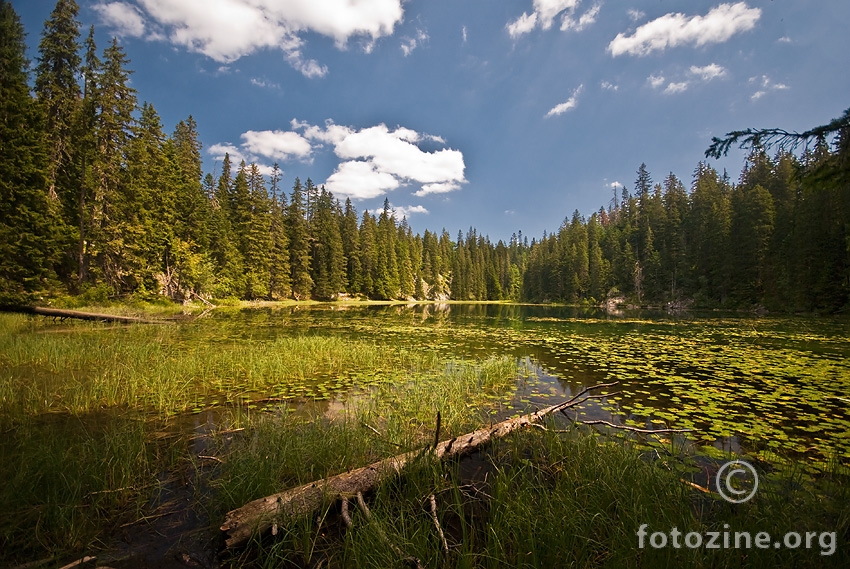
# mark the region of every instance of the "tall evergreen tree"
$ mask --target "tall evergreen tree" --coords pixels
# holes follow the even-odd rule
[[[28,63],[25,57],[24,31],[18,16],[9,2],[0,0],[0,141],[0,260],[0,303],[28,302],[36,295],[49,291],[54,274],[52,269],[58,257],[55,229],[56,217],[48,202],[46,168],[48,164],[47,142],[44,136],[42,116],[29,94],[27,70]]]
[[[217,275],[214,293],[218,296],[240,296],[244,290],[244,269],[240,253],[238,249],[236,235],[231,222],[231,210],[230,195],[233,182],[232,169],[229,154],[226,153],[222,162],[222,172],[212,190],[213,176],[208,176],[207,191],[212,191],[210,221],[209,229],[210,243],[210,251],[214,260]]]
[[[344,291],[346,270],[342,239],[339,227],[339,222],[335,214],[334,200],[331,194],[322,188],[314,206],[311,224],[313,232],[312,265],[312,272],[314,285],[313,296],[320,299],[334,299],[339,293]]]
[[[201,151],[202,147],[194,118],[190,115],[185,121],[181,120],[177,125],[171,137],[174,147],[175,157],[180,175],[176,204],[179,222],[178,235],[190,248],[193,252],[199,253],[207,250],[209,246],[208,226],[210,213],[208,200],[204,194],[202,183],[202,162]]]
[[[58,0],[49,18],[45,23],[39,47],[39,56],[36,68],[35,90],[46,116],[49,147],[48,183],[50,197],[54,199],[61,198],[67,209],[74,211],[76,203],[76,184],[71,182],[77,173],[68,170],[72,163],[73,134],[74,118],[77,112],[80,98],[80,87],[78,82],[81,62],[79,40],[78,4],[73,0]]]
[[[244,253],[246,276],[246,287],[245,296],[250,299],[265,298],[269,297],[269,285],[271,278],[271,255],[273,243],[271,234],[272,216],[271,207],[264,179],[257,165],[252,163],[247,172],[247,185],[249,192],[249,208],[245,215],[247,225],[244,229]]]
[[[394,214],[390,207],[388,199],[385,199],[383,208],[378,220],[376,237],[377,253],[376,273],[374,283],[374,292],[377,298],[384,299],[393,299],[399,296],[399,279],[396,248],[396,228]]]
[[[279,166],[275,163],[272,170],[271,183],[272,198],[271,207],[271,244],[269,274],[269,296],[275,300],[289,298],[292,293],[290,275],[289,240],[286,229],[286,212],[287,206],[285,194],[279,191],[279,184],[281,177]]]
[[[297,300],[309,299],[313,288],[313,281],[311,277],[311,266],[309,232],[305,215],[303,190],[300,181],[297,177],[290,198],[287,220],[290,254],[291,285],[293,297]]]
[[[362,284],[361,293],[368,297],[372,298],[376,296],[375,284],[378,276],[377,227],[375,219],[367,210],[363,214],[361,223],[359,236],[360,240],[360,262],[362,278]]]
[[[343,216],[340,222],[340,227],[343,249],[343,253],[346,260],[346,290],[351,294],[356,294],[362,291],[363,282],[362,270],[360,260],[360,240],[357,213],[349,198],[346,198]]]
[[[123,240],[121,214],[125,199],[125,154],[134,123],[133,113],[136,109],[136,91],[128,84],[131,71],[126,68],[129,61],[122,47],[114,40],[103,52],[102,71],[98,79],[96,128],[97,136],[97,151],[93,172],[96,183],[94,221],[92,240],[96,243],[94,255],[103,278],[115,291],[125,288],[125,264],[123,258]]]

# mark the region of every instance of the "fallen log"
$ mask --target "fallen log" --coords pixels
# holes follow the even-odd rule
[[[272,527],[280,517],[293,517],[313,512],[321,506],[325,498],[347,498],[373,489],[382,481],[401,472],[406,465],[422,454],[424,450],[414,450],[379,461],[373,464],[310,483],[250,502],[228,513],[220,529],[227,533],[226,546],[231,547],[245,544],[255,532],[262,533]],[[469,454],[493,440],[504,436],[518,429],[538,422],[548,415],[580,404],[584,401],[583,396],[592,390],[613,386],[616,382],[585,388],[567,401],[545,408],[534,413],[506,420],[489,427],[441,442],[432,449],[436,459],[444,460]]]
[[[68,318],[102,322],[127,323],[139,323],[152,324],[169,322],[166,320],[151,320],[138,317],[113,315],[43,307],[31,306],[11,306],[5,305],[0,307],[0,311],[27,314],[34,314],[63,319]]]

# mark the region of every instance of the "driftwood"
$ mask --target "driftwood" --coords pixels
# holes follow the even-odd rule
[[[0,306],[0,311],[28,314],[34,314],[63,319],[68,318],[103,322],[128,323],[143,323],[147,324],[162,323],[169,322],[165,320],[151,320],[137,317],[102,314],[61,309],[31,306]]]
[[[226,546],[231,547],[243,544],[256,532],[265,532],[275,524],[275,520],[281,516],[292,517],[313,512],[321,506],[326,497],[334,499],[340,497],[344,500],[375,488],[380,482],[401,472],[406,465],[422,454],[424,450],[414,450],[379,461],[373,464],[310,483],[253,501],[228,513],[220,529],[227,533]],[[518,429],[538,422],[548,415],[583,403],[582,397],[591,390],[613,386],[616,382],[585,388],[569,400],[543,409],[534,413],[507,420],[486,428],[441,442],[432,448],[435,458],[444,460],[469,454],[496,438],[502,437]]]

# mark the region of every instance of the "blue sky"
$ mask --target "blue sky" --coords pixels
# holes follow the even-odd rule
[[[612,185],[633,187],[639,165],[645,162],[654,180],[661,181],[671,170],[687,184],[712,136],[751,126],[802,130],[837,117],[850,105],[850,3],[845,0],[707,1],[511,0],[78,0],[84,33],[94,23],[100,49],[116,35],[129,56],[139,100],[153,103],[169,132],[190,113],[198,123],[207,171],[214,172],[224,151],[268,167],[276,160],[285,173],[281,185],[290,190],[296,176],[325,185],[342,199],[350,195],[358,210],[379,208],[386,196],[416,231],[448,229],[452,235],[473,226],[496,241],[520,230],[529,237],[555,230],[576,208],[586,216],[611,200]],[[26,28],[31,60],[54,0],[12,0]],[[737,178],[743,162],[739,151],[711,164]]]

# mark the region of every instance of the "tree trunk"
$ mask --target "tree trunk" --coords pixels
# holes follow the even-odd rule
[[[51,308],[26,306],[0,306],[0,311],[21,313],[28,314],[35,314],[57,318],[72,318],[93,321],[123,323],[143,323],[152,324],[169,322],[166,320],[151,320],[137,317],[127,316],[112,315]]]
[[[423,450],[415,450],[388,458],[363,467],[310,483],[253,501],[228,513],[220,529],[228,534],[226,541],[227,548],[246,543],[253,533],[267,531],[279,517],[292,517],[312,512],[319,508],[326,497],[348,497],[371,490],[384,480],[401,472],[408,463],[421,454]],[[538,422],[548,415],[582,403],[585,399],[579,399],[592,389],[611,387],[610,383],[586,388],[567,401],[549,407],[534,413],[504,421],[485,429],[481,429],[437,444],[433,449],[434,454],[440,461],[471,453],[496,438],[502,437],[518,429]]]

